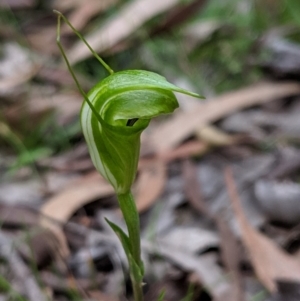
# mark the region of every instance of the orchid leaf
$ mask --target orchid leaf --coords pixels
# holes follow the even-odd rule
[[[106,221],[118,237],[122,245],[124,250],[127,257],[129,256],[131,251],[130,250],[130,242],[128,237],[122,229],[114,223],[110,221],[106,218],[105,219]]]

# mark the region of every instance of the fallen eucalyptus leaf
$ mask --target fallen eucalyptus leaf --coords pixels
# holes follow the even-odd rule
[[[300,262],[295,258],[288,254],[278,246],[270,239],[256,230],[248,221],[245,215],[234,181],[231,170],[228,168],[225,173],[226,182],[231,203],[237,220],[240,227],[242,240],[249,253],[256,274],[260,280],[269,291],[274,293],[277,291],[276,280],[283,279],[294,281],[300,281]]]

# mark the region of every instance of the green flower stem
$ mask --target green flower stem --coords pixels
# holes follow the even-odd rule
[[[129,240],[130,246],[130,250],[133,260],[137,265],[139,269],[141,274],[143,275],[143,264],[141,258],[140,233],[140,225],[139,216],[136,205],[135,201],[131,192],[126,193],[117,195],[120,208],[123,214],[124,219],[127,226]],[[132,284],[134,296],[134,301],[143,301],[142,282],[142,278],[136,275],[136,271],[129,259],[129,266]]]
[[[131,192],[123,194],[119,194],[117,195],[120,208],[123,214],[127,226],[131,247],[130,245],[130,250],[134,260],[140,265],[141,261],[140,234],[140,227],[139,216],[136,205],[135,201]]]
[[[132,279],[131,278],[133,291],[134,296],[134,300],[137,301],[142,301],[144,300],[143,295],[142,285],[143,285],[141,281],[135,281]]]

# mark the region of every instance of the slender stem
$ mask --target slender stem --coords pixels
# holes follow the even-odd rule
[[[137,281],[134,281],[132,278],[132,284],[134,299],[136,301],[143,301],[144,298],[143,297],[142,283],[141,283]]]
[[[133,193],[129,192],[124,194],[119,194],[117,195],[120,208],[123,214],[123,216],[127,226],[129,240],[130,242],[130,249],[133,259],[139,267],[142,272],[143,270],[143,264],[141,258],[140,233],[140,225],[139,216],[135,202],[132,194]],[[141,279],[135,279],[135,272],[130,272],[131,277],[133,292],[135,301],[143,301],[143,297],[142,284],[143,286]],[[129,262],[129,268],[132,268],[130,264]]]
[[[136,263],[140,266],[141,262],[141,258],[140,235],[140,226],[139,217],[137,209],[132,193],[130,192],[123,194],[119,194],[117,195],[120,208],[122,212],[127,226],[129,238],[131,246],[131,253]]]

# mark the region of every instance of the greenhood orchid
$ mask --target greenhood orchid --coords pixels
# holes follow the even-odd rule
[[[135,301],[143,301],[143,295],[142,287],[143,283],[144,268],[141,258],[140,233],[139,226],[139,217],[135,202],[130,190],[136,174],[140,148],[140,136],[142,132],[149,124],[151,118],[164,114],[172,113],[179,105],[173,92],[178,92],[200,98],[198,94],[179,88],[168,82],[164,77],[152,72],[141,70],[131,70],[114,72],[91,47],[78,31],[71,24],[66,17],[59,12],[55,11],[58,16],[57,37],[57,44],[72,76],[84,100],[80,116],[82,129],[92,161],[100,174],[109,181],[114,188],[127,226],[128,234],[116,225],[107,220],[110,226],[119,237],[128,260],[133,292]],[[86,45],[102,65],[111,74],[98,83],[86,94],[81,87],[76,77],[60,42],[60,26],[61,18],[71,27],[74,32]]]
[[[173,112],[178,107],[178,103],[173,91],[179,92],[195,96],[197,96],[197,94],[179,88],[167,82],[165,78],[155,73],[141,70],[129,70],[115,73],[107,77],[94,87],[88,94],[90,102],[98,113],[94,114],[89,104],[85,101],[83,104],[81,112],[81,122],[83,131],[89,150],[92,160],[96,168],[112,185],[117,193],[125,193],[129,191],[134,180],[136,173],[140,147],[140,134],[148,125],[152,117]]]

